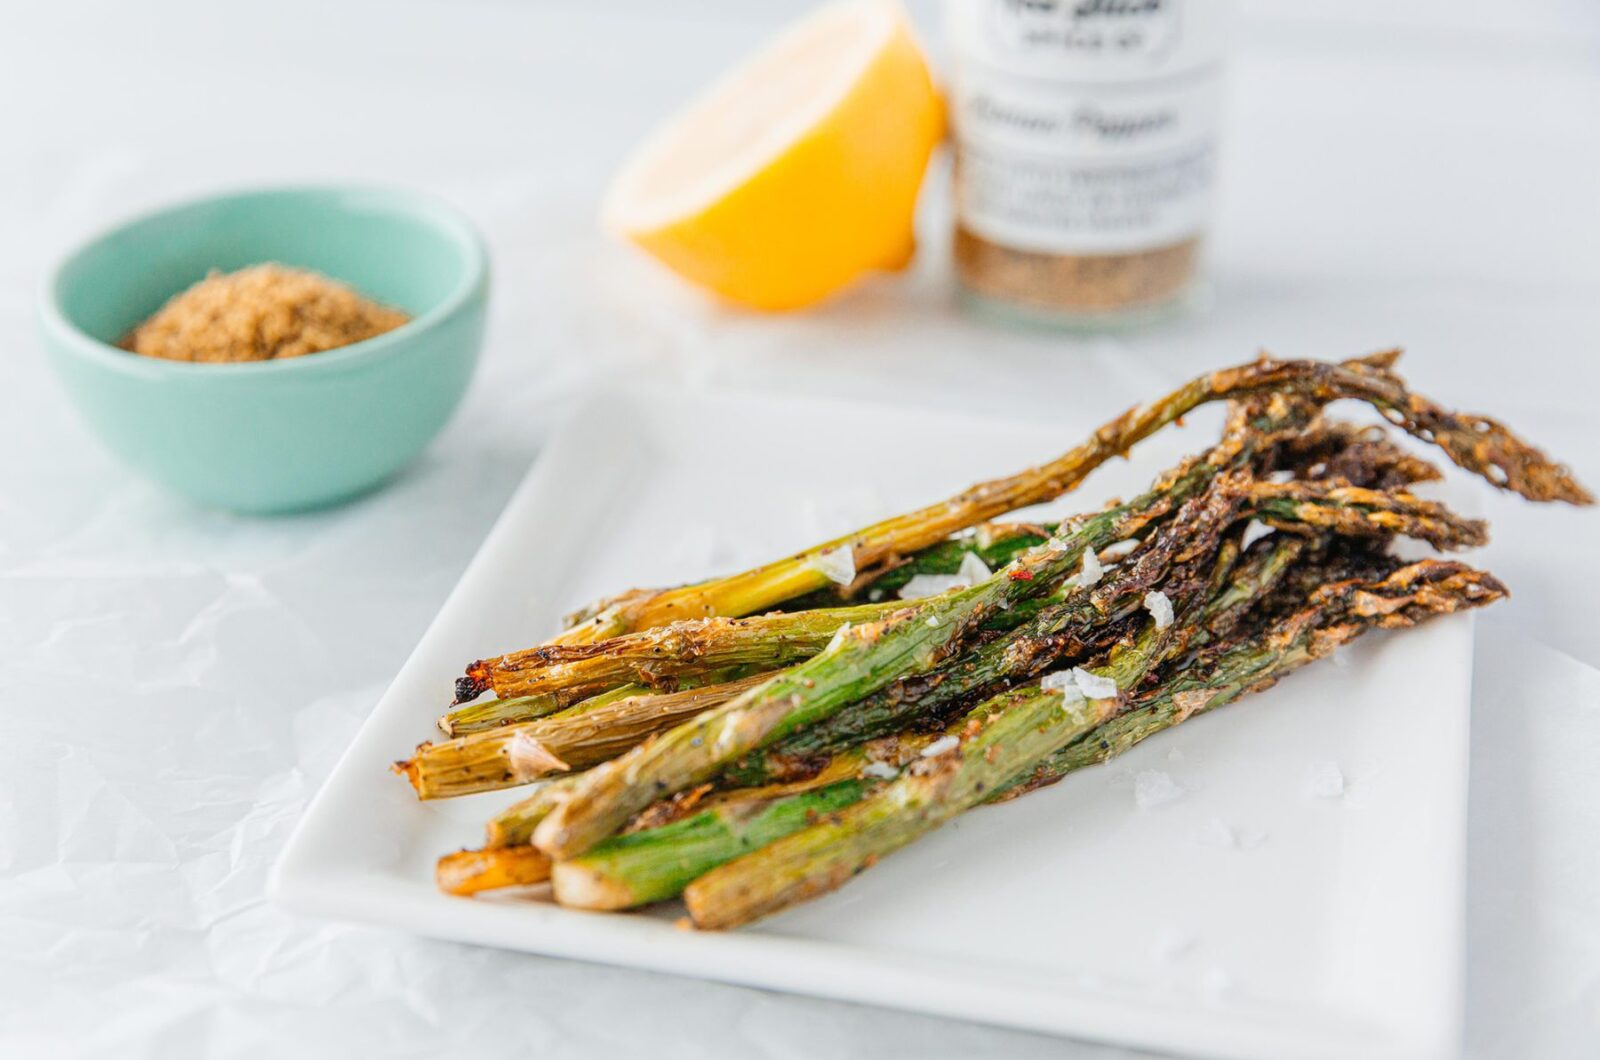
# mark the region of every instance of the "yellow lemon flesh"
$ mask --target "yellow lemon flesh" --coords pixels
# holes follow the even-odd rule
[[[931,153],[942,135],[943,113],[926,61],[902,9],[896,3],[870,0],[827,6],[800,22],[712,86],[653,136],[625,166],[607,195],[604,222],[685,277],[738,304],[766,310],[787,310],[817,303],[867,271],[902,268],[912,256],[914,203]]]

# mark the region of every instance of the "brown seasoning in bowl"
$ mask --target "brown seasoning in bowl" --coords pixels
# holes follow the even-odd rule
[[[311,271],[267,263],[225,274],[214,271],[200,282],[170,299],[160,310],[125,336],[119,346],[142,356],[190,362],[239,363],[297,357],[343,347],[396,329],[410,319],[405,312],[373,302],[344,284]]]

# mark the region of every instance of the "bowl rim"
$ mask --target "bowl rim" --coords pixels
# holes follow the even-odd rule
[[[235,376],[275,373],[328,371],[354,367],[393,354],[404,345],[459,313],[487,289],[489,266],[487,246],[479,230],[461,210],[434,194],[400,186],[381,184],[304,183],[240,188],[191,197],[148,209],[100,228],[57,257],[38,286],[37,312],[42,328],[73,352],[109,369],[144,376],[176,374]],[[344,195],[374,196],[388,201],[394,211],[422,219],[455,239],[463,247],[465,266],[457,283],[438,304],[391,331],[341,347],[293,358],[240,362],[195,362],[140,356],[87,333],[68,316],[60,303],[63,272],[86,253],[135,226],[209,204],[237,200]]]

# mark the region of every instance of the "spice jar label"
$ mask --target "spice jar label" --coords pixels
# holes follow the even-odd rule
[[[950,98],[957,142],[956,207],[961,226],[983,238],[1016,249],[1059,254],[1119,254],[1169,246],[1198,235],[1209,217],[1220,95],[1224,0],[948,0],[946,29],[955,62]]]

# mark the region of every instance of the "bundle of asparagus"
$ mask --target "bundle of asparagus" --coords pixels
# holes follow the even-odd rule
[[[542,646],[473,663],[456,685],[456,706],[439,723],[450,739],[422,745],[398,767],[424,799],[534,783],[533,793],[491,819],[484,846],[440,859],[438,885],[456,895],[548,881],[558,903],[621,910],[681,896],[696,927],[727,929],[835,888],[880,858],[976,805],[1017,797],[1276,680],[1373,628],[1400,628],[1500,598],[1507,590],[1491,575],[1440,557],[1405,564],[1390,549],[1403,536],[1449,551],[1483,544],[1487,528],[1410,491],[1440,473],[1376,428],[1328,419],[1323,407],[1340,398],[1369,403],[1393,426],[1443,451],[1456,465],[1533,501],[1593,502],[1572,476],[1492,419],[1451,412],[1411,392],[1395,372],[1394,352],[1340,363],[1262,360],[1210,374],[1106,424],[1085,443],[1048,463],[753,570],[675,589],[631,591],[575,614],[567,630]],[[1226,400],[1230,414],[1218,444],[1162,474],[1141,496],[1053,524],[988,522],[1069,492],[1097,466],[1200,405]]]

